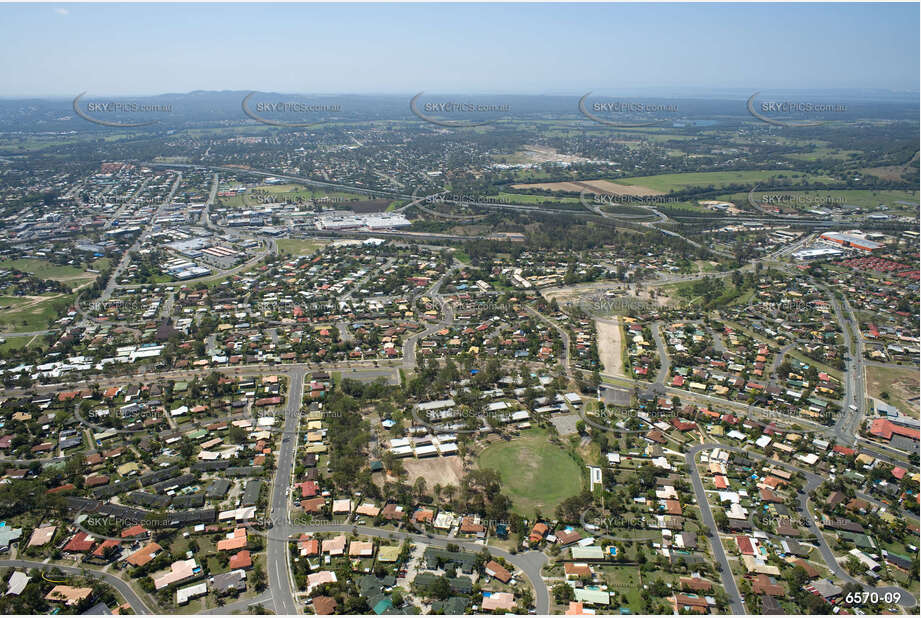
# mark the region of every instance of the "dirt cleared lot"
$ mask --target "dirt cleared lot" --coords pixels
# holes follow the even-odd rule
[[[645,285],[637,292],[636,287],[613,281],[599,281],[568,286],[549,287],[541,290],[541,295],[549,301],[556,300],[561,306],[567,303],[577,303],[585,301],[582,307],[594,315],[631,315],[636,308],[631,308],[631,302],[635,300],[644,303],[654,303],[659,306],[666,306],[671,299],[666,290],[660,289]],[[608,296],[604,293],[612,291],[613,296]],[[654,290],[655,296],[650,294]]]
[[[404,467],[408,473],[407,484],[412,485],[417,477],[422,477],[426,479],[426,484],[429,490],[437,484],[443,486],[450,485],[459,486],[464,474],[460,456],[451,456],[443,457],[439,456],[420,459],[413,459],[407,458],[402,460]]]
[[[903,413],[907,414],[914,418],[919,418],[919,405],[918,396],[920,383],[917,370],[909,368],[901,369],[886,367],[868,366],[866,371],[867,389],[869,395],[878,398],[896,407]],[[881,397],[884,392],[889,394],[888,400]]]
[[[577,301],[580,296],[594,292],[611,290],[624,291],[628,289],[625,284],[615,281],[596,281],[594,282],[582,283],[569,286],[560,286],[548,287],[541,290],[541,295],[549,301],[556,299],[559,304],[567,302]]]
[[[604,368],[604,373],[620,377],[626,377],[623,366],[622,349],[623,334],[619,319],[599,319],[595,319],[598,341],[598,349],[600,360]]]

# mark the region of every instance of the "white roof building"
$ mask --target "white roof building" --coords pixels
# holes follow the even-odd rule
[[[178,605],[183,605],[193,598],[207,594],[207,582],[203,582],[176,590],[176,601]]]
[[[30,580],[31,578],[23,572],[15,571],[8,580],[8,589],[6,593],[8,595],[13,595],[17,596],[21,594]]]

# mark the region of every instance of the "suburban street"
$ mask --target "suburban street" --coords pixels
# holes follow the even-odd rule
[[[530,551],[513,554],[501,549],[452,537],[413,533],[400,530],[393,530],[345,524],[319,524],[303,526],[292,525],[288,529],[291,534],[332,532],[343,533],[357,532],[358,534],[380,538],[406,540],[414,543],[443,547],[453,543],[466,551],[478,553],[485,547],[494,555],[505,559],[523,572],[531,583],[535,593],[536,614],[545,614],[549,613],[549,591],[541,576],[541,569],[548,559],[544,553],[539,551]]]
[[[714,557],[718,564],[723,586],[729,600],[731,613],[738,615],[746,614],[737,585],[719,535],[719,530],[714,519],[697,467],[696,461],[698,452],[722,446],[711,444],[702,444],[691,447],[685,456],[686,467],[691,479],[691,483],[695,493],[703,524],[709,528],[711,534],[709,538]]]
[[[215,370],[232,375],[284,374],[290,379],[282,429],[282,442],[277,454],[277,466],[270,488],[270,520],[273,526],[266,535],[268,592],[211,610],[205,613],[248,612],[251,606],[261,604],[279,614],[303,614],[290,573],[289,541],[302,532],[352,532],[380,538],[395,538],[443,547],[452,542],[470,551],[480,551],[484,545],[448,537],[341,524],[295,525],[290,522],[288,493],[295,462],[300,414],[306,375],[309,371],[338,371],[345,377],[367,380],[383,378],[392,383],[399,383],[398,369],[413,371],[416,365],[416,346],[418,341],[454,322],[454,307],[439,294],[440,287],[461,264],[456,263],[423,292],[441,307],[442,319],[425,325],[424,330],[404,338],[402,359],[355,361],[333,363],[257,364],[129,375],[92,380],[102,386],[128,383],[149,378],[189,379]],[[853,444],[864,406],[864,384],[861,334],[855,330],[857,341],[853,343],[849,323],[856,324],[852,308],[845,300],[844,307],[828,292],[848,349],[857,349],[847,360],[844,409],[833,428],[799,418],[787,419],[815,433],[825,434],[839,442]],[[649,389],[660,395],[676,395],[685,400],[728,407],[745,413],[783,420],[784,415],[752,405],[670,387],[666,384],[671,362],[661,332],[661,321],[651,326],[661,364],[654,381],[649,382],[603,374],[607,382],[633,389]],[[704,524],[713,531],[710,542],[733,613],[742,614],[744,609],[728,558],[722,545],[695,461],[699,451],[717,447],[738,452],[742,450],[715,443],[693,446],[684,456]],[[549,611],[549,590],[539,572],[548,559],[541,551],[513,554],[491,547],[491,552],[506,559],[524,574],[532,584],[538,614]],[[800,497],[800,509],[819,540],[818,548],[829,568],[846,581],[855,581],[839,566],[808,512],[808,495],[825,479],[778,461],[807,478],[807,494]],[[579,369],[573,369],[570,358],[570,339],[567,330],[531,306],[525,306],[530,315],[551,325],[557,332],[563,344],[561,367],[571,382]],[[121,583],[114,585],[145,613],[149,611],[124,582],[109,574],[99,575]],[[91,379],[67,385],[36,385],[32,390],[39,392],[89,384]],[[879,587],[878,592],[900,592],[905,606],[913,599],[905,590]],[[5,460],[17,464],[55,461],[61,458],[38,458],[33,460]],[[580,409],[579,414],[592,426],[606,430],[612,428],[599,424]],[[884,461],[899,461],[877,451],[869,451]],[[355,290],[371,275],[366,275],[352,285]],[[778,360],[793,347],[792,343],[784,348]],[[894,450],[874,443],[875,449]],[[114,287],[114,277],[108,283]]]
[[[126,599],[136,614],[155,614],[135,592],[128,583],[110,573],[84,567],[77,568],[47,563],[24,560],[0,560],[0,567],[14,567],[14,568],[47,570],[58,569],[62,572],[75,575],[87,574],[89,576],[101,579],[116,589]]]
[[[773,465],[778,465],[803,476],[807,480],[802,492],[798,497],[798,506],[801,518],[816,539],[816,544],[828,568],[838,577],[846,582],[855,583],[868,592],[876,592],[881,596],[887,593],[897,593],[901,596],[898,604],[904,607],[913,607],[918,602],[911,593],[899,587],[888,586],[882,587],[872,587],[853,578],[838,562],[816,522],[816,518],[807,506],[813,492],[828,479],[784,461],[768,458],[762,455],[737,447],[716,442],[709,442],[693,446],[686,455],[686,462],[692,483],[705,525],[710,526],[714,533],[711,542],[716,557],[722,568],[723,583],[727,591],[733,590],[737,599],[739,594],[721,543],[699,472],[695,464],[697,455],[702,451],[716,448],[742,454],[747,457],[769,462]],[[733,613],[741,614],[745,613],[739,603],[739,608],[733,607]]]
[[[454,319],[454,311],[450,302],[445,302],[438,292],[440,287],[458,267],[456,262],[437,280],[430,285],[422,295],[432,298],[442,309],[442,319],[428,324],[423,331],[409,335],[403,342],[402,357],[402,366],[405,371],[412,371],[416,365],[416,345],[419,340],[453,323]]]

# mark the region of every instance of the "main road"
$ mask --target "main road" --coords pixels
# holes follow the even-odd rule
[[[163,208],[170,204],[181,183],[183,177],[182,173],[177,173],[175,180],[165,200],[159,205],[135,240],[123,253],[119,261],[110,274],[105,287],[95,302],[104,303],[110,298],[118,286],[117,282],[123,270],[129,265],[133,253],[137,251],[149,236],[156,221]],[[80,323],[84,326],[89,326],[92,320],[79,308],[79,294],[74,304],[81,315]],[[130,204],[140,195],[140,188],[131,199]]]
[[[282,443],[278,451],[276,470],[270,490],[270,520],[279,533],[269,535],[267,541],[267,575],[275,614],[299,614],[297,602],[294,597],[289,564],[289,545],[287,540],[290,535],[288,515],[288,488],[290,487],[297,447],[297,440],[306,371],[302,366],[287,371],[289,379],[288,398],[283,426]]]

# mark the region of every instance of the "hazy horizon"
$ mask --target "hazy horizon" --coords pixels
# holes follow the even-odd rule
[[[187,91],[147,93],[85,91],[86,98],[112,97],[133,98],[149,98],[203,94],[238,94],[252,92],[307,97],[410,97],[419,93],[415,91],[391,92],[336,92],[232,89],[196,89]],[[706,100],[744,100],[753,94],[753,90],[740,88],[732,89],[710,89],[703,87],[696,89],[677,89],[672,92],[661,92],[657,87],[616,89],[606,88],[593,88],[592,94],[598,96],[634,96],[643,95],[653,98],[682,98]],[[921,94],[921,90],[906,90],[863,88],[808,88],[798,89],[785,88],[781,89],[761,89],[771,95],[796,94],[817,94],[861,96],[875,102],[904,102],[900,97],[912,98]],[[454,91],[426,90],[426,95],[470,96],[551,97],[580,97],[587,93],[583,91],[537,92],[487,91]],[[51,93],[43,94],[0,95],[0,100],[26,100],[31,99],[72,101],[79,93]]]

